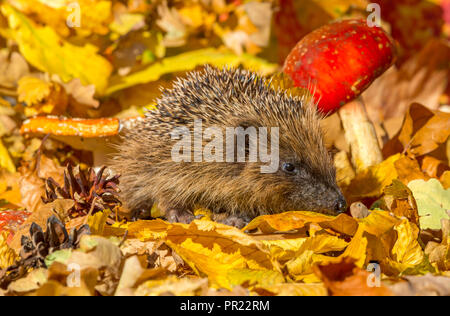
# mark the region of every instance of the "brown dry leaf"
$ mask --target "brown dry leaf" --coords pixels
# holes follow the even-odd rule
[[[94,268],[83,268],[80,272],[80,276],[79,283],[74,277],[73,269],[66,265],[55,261],[48,269],[48,281],[37,290],[29,295],[42,296],[93,296],[95,293],[95,288],[99,275],[99,271]],[[67,284],[68,281],[77,283],[71,284]]]
[[[244,231],[251,230],[258,228],[262,233],[267,234],[277,232],[284,232],[301,229],[307,227],[311,224],[316,224],[325,229],[330,229],[345,235],[352,236],[356,231],[358,225],[357,221],[347,215],[343,214],[336,217],[324,215],[319,213],[309,212],[289,212],[275,215],[267,215],[261,216],[255,219],[244,228],[243,229]]]
[[[425,253],[429,256],[430,263],[437,267],[439,271],[450,271],[450,220],[446,219],[441,219],[442,227],[442,241],[440,244],[432,241],[428,243],[425,249]]]
[[[20,169],[21,176],[19,182],[20,189],[22,197],[21,206],[31,212],[33,212],[40,208],[43,204],[41,197],[45,195],[45,184],[44,180],[51,177],[52,178],[59,183],[63,183],[64,179],[63,180],[64,169],[53,160],[41,154],[39,157],[38,173],[35,169],[35,165],[31,164],[31,166],[22,166]]]
[[[341,262],[322,265],[315,267],[315,272],[323,281],[331,296],[389,296],[393,294],[386,287],[382,285],[379,287],[371,287],[369,286],[372,275],[368,272],[357,267],[352,259],[343,259]]]
[[[208,279],[204,278],[197,278],[199,277],[191,278],[187,277],[183,278],[179,278],[175,276],[170,276],[164,280],[150,280],[144,283],[136,289],[135,295],[140,296],[158,296],[165,295],[188,296],[192,296],[199,295],[204,287],[208,286]]]
[[[29,67],[26,61],[20,53],[14,52],[10,53],[6,50],[0,50],[0,86],[12,89],[16,87],[18,81],[23,77],[29,74]]]
[[[70,97],[69,101],[71,107],[88,106],[94,108],[98,108],[100,104],[98,100],[94,99],[95,91],[95,85],[88,85],[86,86],[82,84],[80,79],[76,78],[65,84],[63,82],[62,84],[64,87],[66,92]]]
[[[363,97],[366,104],[368,113],[372,121],[376,123],[380,123],[392,118],[403,117],[409,106],[413,103],[418,103],[423,104],[431,110],[437,110],[440,104],[439,100],[447,87],[450,70],[448,63],[450,59],[450,46],[443,41],[435,39],[429,42],[419,53],[402,65],[399,69],[395,67],[391,68],[377,80],[364,92]]]
[[[439,111],[434,112],[419,104],[416,103],[411,105],[407,112],[403,125],[399,133],[384,146],[383,153],[385,157],[395,153],[406,151],[416,157],[428,154],[438,149],[440,145],[445,145],[450,135],[450,113],[439,112]]]
[[[409,220],[419,226],[419,216],[416,202],[412,193],[410,189],[406,185],[401,182],[397,180],[393,180],[392,184],[384,189],[384,195],[382,199],[381,199],[386,210],[391,212],[398,217],[405,217]]]
[[[134,295],[134,289],[144,282],[151,279],[153,280],[158,279],[158,280],[166,277],[166,273],[164,269],[152,269],[150,270],[142,268],[141,264],[137,256],[132,256],[125,261],[120,280],[114,296],[127,296]]]
[[[249,290],[241,286],[236,286],[231,291],[224,289],[222,289],[204,288],[201,294],[201,296],[224,296],[228,297],[239,296],[250,296],[250,294]]]
[[[21,246],[21,235],[28,235],[31,225],[34,223],[42,227],[46,227],[47,223],[47,219],[53,215],[57,215],[60,219],[64,219],[61,215],[68,213],[68,210],[72,208],[74,204],[74,200],[64,200],[60,199],[62,200],[57,200],[52,203],[44,205],[45,204],[40,205],[37,209],[33,210],[31,214],[27,219],[20,227],[16,234],[14,236],[11,242],[11,247],[18,251],[20,250]]]
[[[389,286],[389,289],[394,295],[401,296],[450,296],[450,277],[440,276],[434,276],[430,274],[423,276],[410,276],[406,277],[406,281],[393,284]]]
[[[46,283],[48,278],[48,271],[42,268],[40,269],[34,270],[27,274],[26,277],[17,280],[13,282],[9,285],[7,290],[9,294],[15,294],[22,295],[39,289],[42,285]]]

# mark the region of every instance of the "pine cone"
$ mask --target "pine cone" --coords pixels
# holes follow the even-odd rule
[[[64,172],[64,186],[62,187],[52,178],[46,179],[46,197],[42,199],[44,203],[50,203],[58,199],[74,199],[75,205],[69,212],[71,217],[74,218],[87,215],[93,206],[92,214],[107,209],[111,209],[122,204],[118,198],[119,189],[118,186],[120,176],[105,177],[104,174],[106,167],[102,167],[97,173],[91,167],[87,171],[83,171],[78,167],[75,174],[72,166],[69,164]]]
[[[21,259],[13,265],[0,273],[0,287],[5,288],[13,281],[18,279],[25,275],[31,269],[42,268],[46,268],[45,259],[48,255],[56,251],[66,249],[75,249],[79,247],[81,237],[86,234],[90,234],[90,230],[88,225],[84,225],[78,229],[73,229],[70,235],[68,233],[64,225],[56,216],[52,216],[47,221],[47,230],[44,232],[40,226],[34,223],[30,226],[30,236],[22,236],[21,243],[22,247],[20,253]]]

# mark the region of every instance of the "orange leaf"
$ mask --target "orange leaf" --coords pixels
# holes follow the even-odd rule
[[[322,279],[330,294],[334,296],[388,296],[392,295],[388,289],[384,286],[376,287],[372,287],[369,285],[373,276],[368,272],[357,267],[352,259],[346,258],[338,263],[332,263],[325,265],[316,266],[314,270],[317,275]]]
[[[404,156],[394,163],[395,168],[398,174],[398,179],[406,185],[413,180],[421,179],[426,180],[430,178],[423,173],[417,160],[411,157]]]
[[[258,228],[264,233],[272,233],[277,231],[282,232],[301,229],[315,223],[319,224],[322,228],[331,229],[337,232],[348,235],[354,235],[358,227],[358,222],[354,219],[344,214],[340,214],[339,216],[335,217],[312,212],[288,212],[286,213],[260,216],[247,225],[243,230],[252,230]]]
[[[412,104],[407,112],[403,125],[399,133],[384,146],[383,153],[385,157],[389,156],[396,153],[406,151],[417,157],[430,153],[439,148],[441,144],[445,143],[450,135],[450,114],[438,111],[434,112],[417,103]]]
[[[446,171],[450,170],[450,168],[447,163],[435,158],[431,156],[425,156],[422,162],[422,169],[429,177],[438,178]]]

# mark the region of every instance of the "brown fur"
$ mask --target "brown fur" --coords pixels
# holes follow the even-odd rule
[[[113,158],[113,169],[122,175],[121,180],[122,197],[126,205],[133,210],[150,209],[155,201],[164,210],[190,210],[199,206],[208,208],[218,213],[246,215],[251,218],[260,215],[295,210],[306,210],[332,214],[337,213],[336,204],[343,197],[336,183],[333,163],[325,147],[319,123],[321,119],[309,97],[292,97],[285,92],[272,89],[265,81],[254,74],[243,70],[221,70],[207,67],[204,72],[193,72],[185,79],[180,80],[157,101],[158,109],[147,113],[146,118],[131,130],[127,131],[118,147],[119,153]],[[288,174],[280,169],[275,174],[261,174],[260,163],[174,162],[171,156],[171,150],[176,141],[171,139],[171,131],[177,126],[186,126],[192,131],[195,118],[203,120],[203,129],[214,125],[221,128],[244,126],[280,127],[280,167],[285,162],[294,163],[297,167],[296,175]]]

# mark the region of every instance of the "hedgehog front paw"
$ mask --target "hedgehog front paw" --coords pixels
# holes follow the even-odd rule
[[[171,223],[179,223],[190,224],[195,218],[193,214],[188,210],[184,209],[170,209],[165,212],[165,214],[166,220],[170,222]]]
[[[241,229],[248,225],[250,223],[251,219],[250,217],[243,215],[238,215],[234,214],[224,217],[222,217],[222,216],[214,218],[215,221],[223,224],[235,227],[239,229]]]

